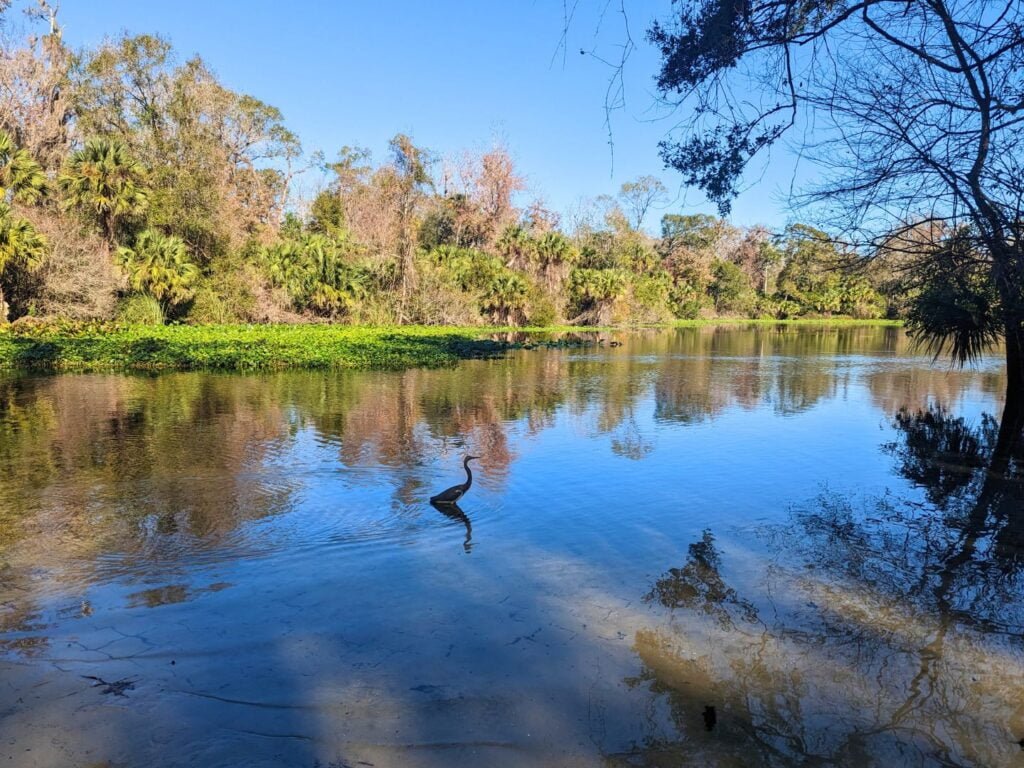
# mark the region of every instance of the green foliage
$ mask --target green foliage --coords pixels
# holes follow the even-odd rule
[[[710,249],[715,246],[722,234],[722,222],[717,218],[704,214],[686,215],[668,214],[662,217],[661,233],[663,245],[668,250],[683,247],[696,250]]]
[[[240,318],[231,310],[226,302],[219,296],[217,292],[208,287],[204,287],[197,290],[190,305],[185,319],[188,323],[196,325],[224,325],[238,322]]]
[[[28,204],[38,203],[46,193],[47,181],[40,164],[24,149],[16,147],[12,138],[7,132],[0,130],[0,202],[10,195],[17,201]]]
[[[698,319],[706,307],[709,299],[706,291],[688,279],[676,279],[671,284],[667,300],[669,309],[676,318],[688,320]]]
[[[566,264],[572,264],[577,261],[579,254],[566,237],[558,232],[547,232],[535,244],[532,249],[532,254],[542,268],[549,268]]]
[[[910,299],[907,317],[907,327],[912,337],[937,357],[946,353],[961,366],[976,359],[1001,337],[1003,329],[999,296],[987,267],[974,251],[967,233],[962,231],[955,234],[940,245],[922,268],[917,293]]]
[[[613,300],[621,296],[625,289],[628,281],[626,273],[621,270],[611,269],[577,269],[572,272],[570,288],[573,297],[577,300],[583,302],[603,302]]]
[[[368,275],[353,264],[356,249],[347,237],[347,232],[333,237],[316,233],[304,235],[301,239],[285,240],[265,250],[264,259],[270,276],[275,285],[285,288],[298,309],[307,309],[324,316],[332,317],[351,313],[356,303],[367,294]]]
[[[133,325],[160,326],[164,324],[164,313],[161,304],[152,296],[140,294],[136,294],[128,297],[121,302],[118,312],[118,318],[120,322]]]
[[[612,269],[585,269],[577,268],[572,271],[570,278],[569,293],[577,312],[575,322],[587,324],[606,325],[612,321],[612,310],[616,300],[623,296],[628,286],[628,274],[622,270]]]
[[[498,151],[467,158],[441,180],[435,173],[436,157],[404,134],[393,137],[386,161],[374,164],[367,150],[345,147],[330,164],[319,153],[305,154],[277,108],[224,86],[199,57],[181,58],[161,36],[125,34],[78,53],[64,50],[68,64],[54,99],[66,106],[75,131],[48,132],[49,126],[19,125],[17,110],[0,133],[0,300],[8,300],[15,314],[60,314],[69,304],[51,298],[73,296],[75,305],[101,308],[79,316],[111,316],[123,264],[133,293],[121,308],[130,317],[157,323],[165,317],[190,323],[338,321],[347,323],[552,324],[573,316],[579,323],[660,322],[670,317],[695,319],[718,312],[788,318],[803,314],[876,317],[896,305],[893,290],[876,274],[854,275],[837,268],[839,253],[823,232],[798,225],[772,241],[759,228],[741,229],[711,215],[664,215],[659,238],[643,230],[645,218],[667,195],[654,176],[623,184],[618,198],[604,196],[568,230],[540,202],[521,209],[512,200],[524,187],[508,155]],[[311,166],[331,171],[332,180],[302,216],[290,204],[288,186]],[[42,71],[53,61],[28,44],[24,71]],[[39,205],[49,193],[48,177],[60,205]],[[23,137],[38,157],[15,145],[13,137]],[[64,46],[57,35],[47,45]]]
[[[138,218],[148,209],[149,197],[146,171],[129,153],[128,148],[120,141],[102,138],[88,140],[84,147],[70,156],[59,178],[65,208],[79,210],[96,221],[108,242],[113,243],[117,234],[118,226],[125,221]]]
[[[33,270],[39,265],[45,256],[48,248],[48,243],[45,237],[38,233],[30,222],[13,214],[9,206],[5,202],[0,202],[0,322],[6,322],[8,313],[7,305],[4,299],[4,290],[5,278],[16,269]]]
[[[370,328],[320,325],[204,326],[173,325],[163,326],[63,323],[28,327],[8,326],[0,330],[0,368],[16,366],[64,370],[143,369],[187,369],[262,370],[288,367],[311,368],[392,368],[451,365],[464,357],[478,357],[499,349],[500,345],[477,338],[477,331],[446,328],[407,327],[401,328]],[[133,297],[151,302],[150,311],[160,309],[149,297]]]
[[[494,323],[501,325],[519,324],[525,315],[525,310],[528,305],[529,285],[522,276],[508,269],[504,269],[492,276],[481,293],[481,307],[484,312],[489,314]]]
[[[146,230],[137,237],[133,247],[118,248],[118,257],[128,276],[129,283],[133,289],[151,296],[166,307],[172,307],[190,299],[193,294],[193,287],[201,275],[198,269],[189,259],[188,249],[182,240],[174,236],[168,236],[153,230]]]
[[[476,293],[484,289],[505,269],[503,264],[496,258],[478,250],[449,245],[441,245],[429,253],[430,259],[463,291]]]
[[[335,236],[344,231],[345,227],[345,221],[344,208],[338,195],[329,190],[323,190],[315,197],[310,209],[310,218],[308,228],[311,232]]]
[[[536,287],[532,287],[529,293],[527,310],[527,321],[532,325],[538,327],[545,327],[554,325],[558,319],[558,309],[548,294]]]
[[[744,312],[751,308],[754,298],[753,292],[749,277],[735,264],[720,259],[712,267],[713,281],[710,287],[710,294],[714,302],[715,308],[718,312]]]
[[[669,296],[672,286],[671,277],[666,273],[661,272],[641,277],[635,280],[633,287],[633,296],[639,304],[650,309],[661,309],[668,304]]]
[[[30,222],[25,219],[15,216],[7,204],[0,202],[0,277],[9,266],[15,265],[36,266],[45,255],[47,246],[46,238],[38,233]]]

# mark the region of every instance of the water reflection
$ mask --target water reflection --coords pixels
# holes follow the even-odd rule
[[[464,550],[468,555],[472,549],[472,524],[468,515],[455,503],[439,504],[431,503],[431,506],[442,515],[455,522],[462,524],[465,528],[465,537],[463,545]]]
[[[934,369],[895,328],[702,328],[615,336],[620,346],[551,347],[430,371],[220,375],[0,377],[0,660],[6,687],[0,694],[0,757],[35,753],[40,764],[195,764],[559,765],[564,763],[626,765],[1001,765],[1018,758],[1024,733],[1021,485],[1019,480],[994,481],[984,470],[1003,384],[998,360],[961,373]],[[427,497],[457,476],[465,453],[483,456],[466,509],[429,507]],[[132,680],[115,700],[87,682]],[[56,754],[52,733],[67,733]]]
[[[767,583],[749,600],[722,575],[722,556],[710,531],[690,545],[685,565],[669,569],[643,598],[669,611],[667,628],[637,630],[632,647],[642,665],[640,674],[625,681],[631,686],[645,686],[662,708],[649,708],[648,733],[633,750],[608,757],[611,764],[660,766],[687,763],[706,765],[1007,765],[1019,760],[1024,737],[1024,711],[1019,694],[1024,686],[1024,584],[1019,533],[1024,511],[1024,484],[1019,477],[992,477],[984,470],[996,436],[991,418],[984,416],[976,427],[936,406],[923,411],[900,410],[894,421],[899,434],[887,448],[896,458],[899,471],[926,492],[927,505],[885,495],[858,506],[844,496],[827,492],[795,511],[789,524],[760,532],[771,542],[765,549]],[[714,733],[701,731],[701,711],[714,705],[719,726]]]

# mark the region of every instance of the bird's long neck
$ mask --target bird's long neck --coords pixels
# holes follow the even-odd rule
[[[472,484],[472,474],[471,470],[469,466],[469,459],[464,462],[464,467],[467,474],[467,480],[464,485],[464,489],[468,491]]]

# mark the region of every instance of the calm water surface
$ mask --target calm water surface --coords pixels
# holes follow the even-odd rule
[[[0,761],[12,766],[771,766],[1024,765],[1024,607],[1020,488],[990,493],[979,470],[1005,381],[998,358],[962,372],[931,366],[895,328],[717,328],[624,335],[620,347],[515,352],[504,360],[468,361],[451,370],[351,373],[9,376],[0,379]],[[459,508],[442,514],[427,497],[462,478],[461,458],[468,451],[482,456],[474,486]],[[919,422],[896,414],[930,406],[934,416]]]

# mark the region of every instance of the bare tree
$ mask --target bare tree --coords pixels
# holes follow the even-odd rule
[[[73,107],[68,91],[72,54],[63,41],[61,28],[57,20],[57,8],[43,0],[38,0],[38,7],[31,10],[30,17],[48,24],[47,34],[29,37],[24,45],[10,45],[5,39],[0,47],[0,128],[10,134],[18,145],[24,148],[48,171],[59,167],[69,147]],[[1,13],[9,4],[0,2]]]
[[[654,176],[646,175],[638,178],[634,181],[623,183],[620,188],[618,199],[629,216],[632,227],[637,230],[641,228],[648,212],[652,206],[656,206],[665,202],[668,196],[666,186]]]

